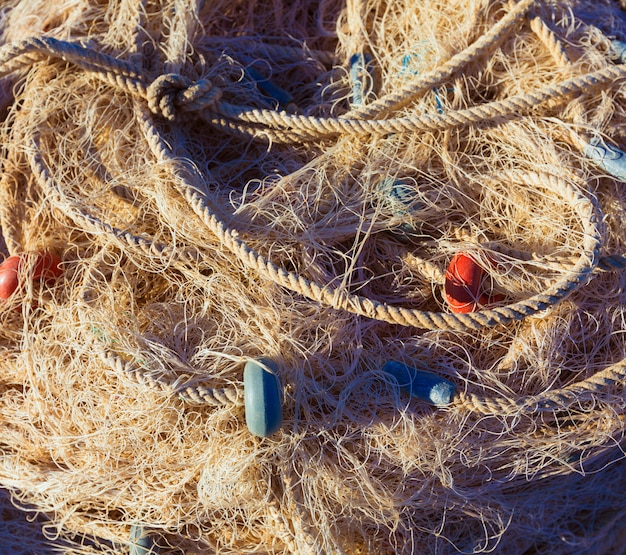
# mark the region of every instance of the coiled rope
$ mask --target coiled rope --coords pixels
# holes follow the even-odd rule
[[[336,134],[358,135],[437,131],[482,124],[523,116],[545,103],[562,103],[594,89],[615,85],[626,76],[626,66],[611,66],[524,94],[442,114],[411,115],[386,119],[371,118],[408,104],[424,90],[442,82],[493,46],[525,17],[534,2],[523,0],[473,45],[407,89],[337,118],[318,118],[232,105],[222,101],[222,91],[207,79],[194,80],[172,72],[150,79],[129,63],[98,51],[94,46],[63,41],[49,37],[36,37],[0,48],[0,75],[5,76],[24,69],[43,59],[60,59],[94,75],[118,91],[131,95],[136,101],[136,119],[157,162],[175,162],[176,157],[152,119],[157,116],[173,122],[188,112],[197,113],[210,123],[233,134],[284,142],[320,140]],[[524,181],[563,199],[579,219],[582,232],[582,255],[576,260],[564,262],[563,276],[541,293],[510,305],[467,314],[452,314],[403,308],[318,283],[285,269],[255,251],[217,216],[201,193],[182,175],[173,175],[176,188],[199,219],[230,252],[260,276],[319,303],[381,321],[424,329],[467,332],[523,319],[555,305],[590,280],[595,269],[611,270],[625,267],[625,258],[618,254],[601,256],[602,241],[599,225],[604,217],[595,199],[564,179],[548,174],[525,173]],[[120,229],[86,212],[84,208],[67,198],[51,176],[40,152],[39,137],[33,134],[28,152],[30,166],[41,188],[62,207],[65,215],[90,233],[107,233],[127,248],[153,256],[163,256],[184,266],[197,261],[198,253],[192,247],[181,250]],[[540,410],[545,406],[568,405],[582,392],[596,392],[621,380],[624,374],[624,363],[619,363],[583,381],[538,397],[514,400],[459,394],[457,403],[468,409],[485,413],[519,410]],[[241,394],[235,389],[216,390],[202,386],[181,390],[178,384],[150,378],[114,352],[103,354],[104,360],[118,371],[133,375],[148,386],[172,389],[193,401],[214,404],[241,403]],[[556,60],[565,64],[567,57],[539,19],[533,17],[531,25],[542,41],[554,51]],[[12,227],[3,224],[10,246],[18,243],[11,240]]]

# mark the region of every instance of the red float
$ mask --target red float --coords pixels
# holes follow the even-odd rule
[[[43,279],[47,282],[52,282],[62,275],[63,271],[61,267],[61,259],[56,254],[46,251],[44,252],[40,252],[36,262],[33,274],[33,279]]]
[[[483,283],[485,275],[485,271],[472,256],[466,253],[457,253],[452,259],[446,272],[445,283],[445,296],[452,313],[467,313],[476,311],[492,303],[497,302],[503,299],[502,295],[491,295],[483,290]]]
[[[18,254],[7,258],[0,266],[0,299],[8,299],[16,290],[19,284],[19,280],[18,276],[21,263],[21,258]]]
[[[24,270],[25,254],[9,256],[0,266],[0,299],[9,299],[20,286],[20,275]],[[32,276],[34,280],[43,280],[50,284],[62,275],[61,260],[56,254],[48,251],[40,251],[37,256],[33,270]]]

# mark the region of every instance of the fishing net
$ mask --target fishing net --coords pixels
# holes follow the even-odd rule
[[[0,270],[0,485],[0,539],[18,553],[220,553],[317,554],[502,553],[623,553],[626,478],[623,453],[625,359],[625,145],[626,18],[615,1],[309,1],[67,0],[61,3],[13,0],[2,3],[0,62],[2,163],[0,215],[5,261]],[[274,425],[255,432],[251,389],[260,367],[265,386],[275,384]]]

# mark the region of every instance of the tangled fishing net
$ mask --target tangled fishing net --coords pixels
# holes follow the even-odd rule
[[[0,446],[0,536],[11,553],[137,553],[136,537],[163,553],[380,554],[439,553],[623,553],[626,475],[623,455],[626,363],[625,129],[626,17],[616,1],[297,1],[67,0],[63,3],[10,0],[2,5],[0,54],[2,163],[0,215],[5,260],[1,287]],[[280,389],[275,428],[254,433],[244,368],[258,364]],[[416,384],[401,383],[404,374],[445,386],[428,399]],[[451,275],[464,264],[478,282],[451,286]],[[477,297],[469,302],[454,296],[469,291]]]

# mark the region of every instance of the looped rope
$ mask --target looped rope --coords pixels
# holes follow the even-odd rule
[[[244,401],[243,389],[241,385],[232,384],[219,388],[214,388],[201,381],[194,380],[190,381],[177,377],[161,375],[152,372],[143,365],[116,351],[112,347],[112,341],[107,338],[103,332],[93,325],[93,319],[88,316],[87,321],[91,323],[85,328],[89,338],[101,359],[106,364],[119,376],[124,376],[153,390],[174,394],[188,403],[202,404],[217,407],[235,407],[242,406]],[[87,307],[93,305],[96,298],[96,281],[103,279],[104,274],[101,270],[107,253],[103,250],[99,256],[92,261],[91,267],[87,274],[79,296]],[[170,357],[169,361],[173,366],[184,367],[185,363],[181,362],[174,353],[169,353]],[[46,179],[46,175],[39,178]]]
[[[600,261],[601,235],[598,226],[603,216],[594,198],[589,198],[571,184],[553,176],[527,174],[526,178],[538,187],[563,197],[580,219],[583,230],[583,254],[567,270],[564,276],[541,294],[507,306],[468,314],[453,314],[429,312],[393,306],[343,290],[332,289],[326,284],[318,284],[276,265],[253,250],[231,229],[215,215],[204,199],[184,177],[178,185],[189,206],[225,247],[261,276],[317,302],[368,317],[391,323],[428,329],[467,331],[504,324],[525,318],[557,303],[582,284],[586,283],[597,268],[609,270],[623,268],[624,258],[619,254]],[[173,121],[177,112],[212,109],[214,114],[202,114],[205,119],[221,114],[227,116],[222,125],[239,126],[243,120],[245,129],[237,127],[242,133],[279,128],[294,135],[310,133],[310,137],[324,136],[329,133],[373,132],[392,130],[397,132],[413,130],[421,125],[416,116],[383,120],[358,120],[342,118],[308,118],[289,116],[270,111],[237,109],[220,101],[222,91],[207,79],[197,81],[172,73],[159,76],[151,83],[129,64],[82,46],[44,38],[30,40],[15,46],[0,48],[0,75],[30,64],[46,56],[60,58],[96,75],[117,88],[147,101],[150,111]],[[524,96],[510,97],[497,104],[507,112],[528,110],[541,103],[624,78],[626,69],[625,65],[608,67],[596,72],[573,78],[557,87],[548,87]],[[163,247],[141,237],[132,236],[74,210],[71,214],[87,224],[86,229],[109,232],[128,245],[161,256]],[[436,129],[472,124],[503,112],[485,112],[490,105],[481,105],[444,116],[424,127]],[[137,118],[156,158],[160,160],[171,160],[175,158],[151,120],[144,105],[137,103]],[[44,187],[55,189],[43,162],[36,153],[29,158],[33,171]],[[203,389],[183,392],[186,397],[201,397],[205,402],[223,401],[227,398],[213,390]],[[533,0],[524,0],[518,5],[526,8]],[[35,138],[33,152],[40,152]],[[229,402],[240,398],[234,392]],[[544,30],[535,25],[540,33]]]
[[[168,73],[157,77],[146,90],[148,105],[152,113],[160,115],[171,121],[175,120],[176,109],[187,111],[201,110],[211,106],[218,102],[222,95],[221,89],[215,87],[209,79],[202,79],[195,82],[184,76],[173,73]]]

